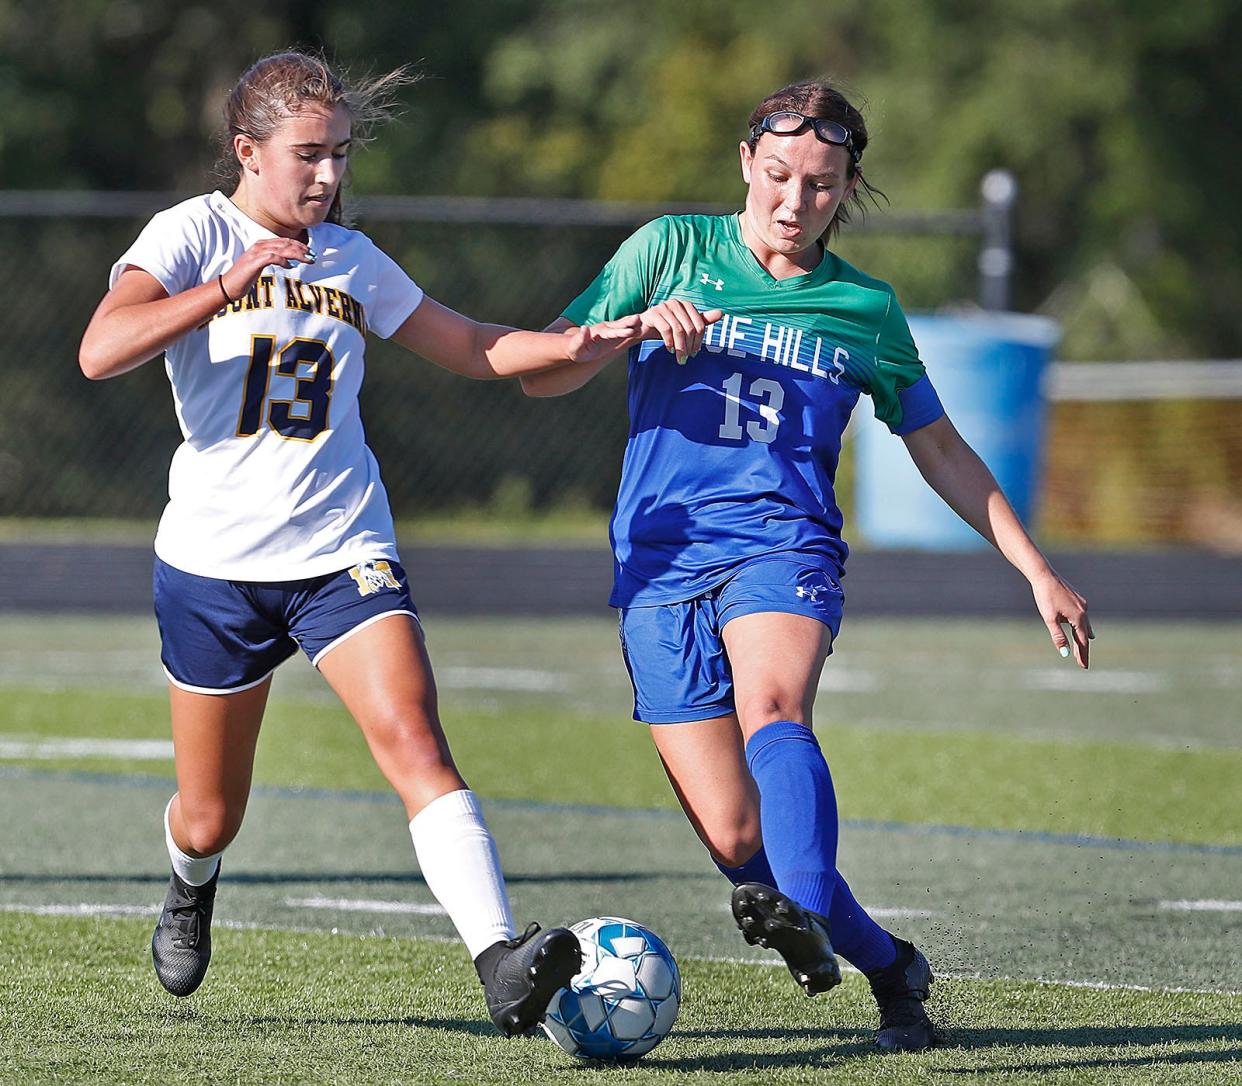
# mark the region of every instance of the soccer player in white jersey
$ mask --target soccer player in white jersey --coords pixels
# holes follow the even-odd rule
[[[112,269],[110,287],[81,340],[80,367],[92,380],[117,376],[163,353],[184,440],[172,460],[168,503],[156,537],[155,603],[169,688],[178,787],[164,814],[173,875],[152,943],[156,973],[170,993],[186,996],[201,984],[210,958],[210,924],[222,853],[239,829],[247,801],[256,743],[274,669],[301,646],[361,726],[377,763],[405,805],[414,846],[427,884],[452,919],[475,962],[492,1019],[509,1036],[541,1021],[549,999],[579,968],[578,940],[567,928],[515,930],[496,849],[475,797],[456,770],[438,717],[432,672],[394,540],[393,523],[375,460],[365,444],[357,401],[367,332],[390,338],[443,367],[468,377],[491,378],[595,360],[637,340],[644,326],[640,317],[550,334],[479,324],[436,303],[363,234],[341,225],[341,183],[351,143],[386,115],[393,89],[408,81],[401,70],[350,88],[319,58],[290,51],[261,59],[244,74],[229,97],[225,116],[237,171],[236,191],[200,196],[157,214]]]
[[[825,247],[837,225],[870,192],[860,164],[869,137],[859,112],[832,86],[812,81],[780,89],[756,107],[739,153],[747,200],[737,216],[664,216],[635,233],[551,330],[565,330],[650,306],[662,340],[629,349],[630,431],[612,526],[616,572],[611,604],[620,608],[622,648],[635,689],[635,719],[646,722],[682,807],[722,871],[734,884],[732,911],[747,941],[778,950],[807,995],[825,991],[841,980],[833,948],[867,976],[880,1011],[879,1047],[914,1051],[933,1045],[937,1034],[923,1007],[933,977],[926,956],[870,919],[836,868],[838,816],[831,774],[810,725],[819,677],[842,619],[845,548],[833,488],[842,432],[861,394],[871,397],[877,415],[901,438],[929,484],[1026,576],[1055,646],[1086,668],[1091,631],[1084,599],[1055,573],[1029,538],[992,476],[945,416],[891,287],[856,270]],[[560,395],[584,384],[611,359],[521,379],[529,395]]]

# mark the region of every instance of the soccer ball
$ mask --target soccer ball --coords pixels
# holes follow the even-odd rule
[[[661,1042],[673,1026],[679,1009],[681,982],[677,963],[661,939],[648,929],[626,918],[596,917],[571,925],[581,944],[583,963],[579,973],[552,997],[543,1029],[564,1051],[577,1057],[620,1060],[637,1059]]]

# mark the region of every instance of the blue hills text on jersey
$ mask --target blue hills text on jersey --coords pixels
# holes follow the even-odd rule
[[[305,283],[295,278],[274,274],[261,275],[245,295],[221,308],[210,320],[198,327],[204,328],[212,322],[238,313],[272,309],[278,307],[323,315],[349,324],[365,335],[367,326],[364,305],[346,292],[337,288]]]
[[[850,355],[847,349],[841,346],[826,345],[821,337],[803,329],[774,323],[759,319],[726,313],[719,321],[707,328],[702,343],[703,349],[716,354],[723,352],[733,357],[749,357],[762,360],[838,384],[845,374]]]

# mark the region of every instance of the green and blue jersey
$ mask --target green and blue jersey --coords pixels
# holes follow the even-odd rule
[[[701,351],[680,366],[660,342],[643,342],[630,350],[628,398],[630,428],[611,534],[616,562],[611,605],[625,607],[678,602],[701,595],[728,579],[740,562],[793,551],[826,556],[842,570],[847,553],[833,487],[843,432],[860,394],[871,396],[876,415],[899,435],[931,423],[944,414],[891,287],[860,272],[828,250],[810,273],[780,280],[773,278],[744,244],[737,216],[664,216],[637,230],[563,315],[576,324],[594,323],[640,311],[670,298],[684,299],[704,311],[719,307],[726,315],[708,329]]]

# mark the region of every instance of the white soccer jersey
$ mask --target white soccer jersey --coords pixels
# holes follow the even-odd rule
[[[309,230],[316,263],[285,269],[269,265],[249,292],[168,348],[165,363],[184,440],[172,459],[168,502],[154,543],[157,555],[175,568],[199,575],[245,581],[287,581],[341,570],[368,559],[397,558],[392,520],[376,461],[366,445],[357,399],[363,376],[365,333],[390,337],[422,301],[423,291],[363,233],[327,223]],[[149,272],[171,295],[213,280],[256,242],[275,236],[249,218],[219,191],[186,201],[156,215],[111,270],[110,287],[128,265]]]

